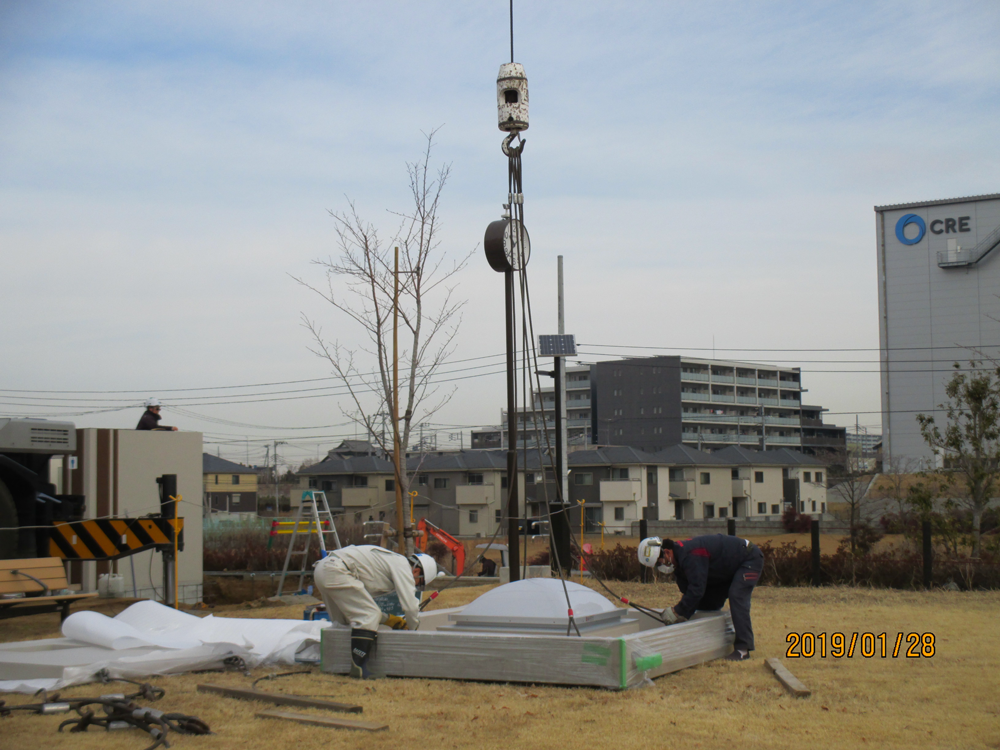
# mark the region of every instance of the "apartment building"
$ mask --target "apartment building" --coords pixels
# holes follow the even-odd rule
[[[811,454],[843,448],[845,429],[822,423],[823,407],[802,405],[801,369],[776,367],[743,362],[665,356],[616,360],[591,365],[592,398],[592,433],[600,444],[629,445],[652,453],[680,443],[709,452],[734,445],[757,449],[791,447]]]
[[[587,447],[593,444],[592,434],[591,391],[591,369],[589,365],[566,367],[566,400],[568,445]],[[545,428],[550,431],[550,439],[554,445],[555,415],[555,385],[546,385],[533,394],[534,408],[519,408],[518,413],[518,447],[528,448],[546,445]],[[471,446],[475,449],[493,449],[507,446],[507,413],[503,411],[501,425],[471,430]]]

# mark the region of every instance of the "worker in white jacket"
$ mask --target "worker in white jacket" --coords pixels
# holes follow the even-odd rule
[[[367,663],[374,653],[379,625],[384,623],[395,629],[407,629],[416,630],[419,626],[419,603],[424,584],[438,576],[437,564],[432,557],[421,553],[408,558],[381,547],[370,545],[352,545],[329,553],[314,566],[314,583],[329,613],[331,621],[338,621],[352,628],[351,639],[352,661],[351,676],[361,678],[368,677]],[[382,612],[372,597],[395,591],[406,619]]]

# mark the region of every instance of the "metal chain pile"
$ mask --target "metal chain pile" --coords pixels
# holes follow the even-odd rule
[[[137,685],[140,689],[130,694],[108,694],[93,698],[78,698],[61,701],[58,693],[52,694],[42,691],[42,703],[8,706],[0,699],[0,717],[10,716],[14,711],[25,711],[41,715],[47,715],[75,711],[79,717],[62,722],[57,729],[61,733],[68,726],[70,732],[85,732],[92,726],[102,728],[107,731],[135,728],[145,731],[155,742],[144,750],[153,750],[159,747],[170,747],[167,737],[171,731],[179,734],[192,735],[211,734],[209,726],[199,718],[181,713],[167,713],[154,708],[140,706],[135,700],[156,701],[165,696],[165,691],[150,684],[124,679],[112,680],[105,669],[95,675],[104,683],[115,681]],[[93,707],[101,707],[104,713],[98,714]]]

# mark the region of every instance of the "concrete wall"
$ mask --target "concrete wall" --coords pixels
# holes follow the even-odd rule
[[[184,520],[185,550],[178,555],[180,598],[182,602],[193,603],[201,600],[203,540],[202,528],[203,510],[202,433],[95,429],[77,430],[78,450],[78,466],[76,470],[65,469],[66,485],[73,488],[73,492],[86,495],[86,519],[113,516],[134,518],[160,511],[157,477],[167,474],[177,474],[177,489],[182,499],[178,512]],[[126,595],[153,598],[162,598],[162,555],[152,549],[114,561],[70,564],[72,580],[80,584],[83,591],[97,591],[97,574],[105,572],[119,573],[124,577]]]

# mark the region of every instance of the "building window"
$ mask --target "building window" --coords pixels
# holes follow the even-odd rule
[[[651,485],[657,485],[657,470],[647,470],[647,483]]]
[[[728,516],[728,508],[726,507],[721,507],[719,510],[719,516],[720,518],[724,518]]]
[[[498,509],[496,510],[495,511],[495,522],[499,524],[502,520],[502,510]]]
[[[805,502],[800,500],[799,505],[799,512],[805,512]]]
[[[535,484],[536,477],[534,472],[525,472],[525,484]]]
[[[308,481],[308,486],[310,489],[314,489],[318,488],[318,480],[315,478],[310,478]]]
[[[684,481],[684,470],[682,469],[671,468],[669,471],[669,481]]]
[[[811,483],[812,477],[811,472],[803,472],[803,478],[804,482],[809,483]]]
[[[755,483],[764,483],[764,472],[760,471],[754,471],[754,479]]]
[[[772,504],[771,507],[771,511],[772,515],[776,515],[780,513],[780,508],[779,504]]]
[[[811,501],[811,508],[812,512],[816,512],[816,503],[815,501]]]
[[[428,482],[428,476],[425,474],[419,474],[418,477],[418,486],[427,486]]]
[[[335,489],[337,485],[336,486],[336,481],[330,480],[322,480],[322,487],[323,491],[331,491]]]
[[[590,472],[581,472],[577,473],[574,473],[574,484],[581,486],[588,485],[593,485],[593,474]]]
[[[233,485],[237,485],[239,484],[240,476],[238,475],[232,475],[232,483]]]
[[[626,466],[626,468],[611,468],[611,480],[629,480],[629,470]]]
[[[621,521],[625,520],[625,511],[624,507],[614,507],[614,520]]]
[[[715,509],[714,504],[705,504],[703,507],[703,517],[707,519],[715,517]]]
[[[821,504],[821,512],[825,513],[826,511],[826,504],[827,503],[823,502]]]
[[[761,502],[757,504],[757,512],[760,514],[767,514],[767,507],[766,503]]]
[[[736,467],[731,470],[731,477],[734,481],[735,480],[739,479],[739,471]]]
[[[782,469],[782,475],[783,479],[788,479],[789,477],[789,471],[787,467]]]
[[[362,523],[362,515],[359,511],[354,514],[354,522],[359,524]]]
[[[436,477],[434,480],[434,489],[447,489],[449,486],[449,478]]]
[[[508,488],[508,480],[506,475],[505,475],[501,477],[501,489],[505,489]]]
[[[353,486],[358,487],[368,487],[368,476],[354,476]]]
[[[395,490],[395,483],[394,479],[386,479],[385,482],[385,491],[389,492]]]
[[[815,473],[815,483],[820,484],[823,482],[823,473],[818,471],[816,472]]]
[[[214,482],[217,486],[219,483],[219,475],[216,474],[214,478],[215,480]]]
[[[469,523],[473,524],[478,523],[478,510],[469,510]]]
[[[468,485],[484,485],[484,475],[481,473],[470,473],[468,476]]]
[[[711,476],[709,472],[700,472],[700,485],[710,485]]]
[[[232,506],[239,506],[240,502],[241,495],[239,493],[235,493],[230,496],[231,510],[233,509]]]
[[[623,429],[617,429],[615,434],[618,436],[622,436],[623,434]]]

